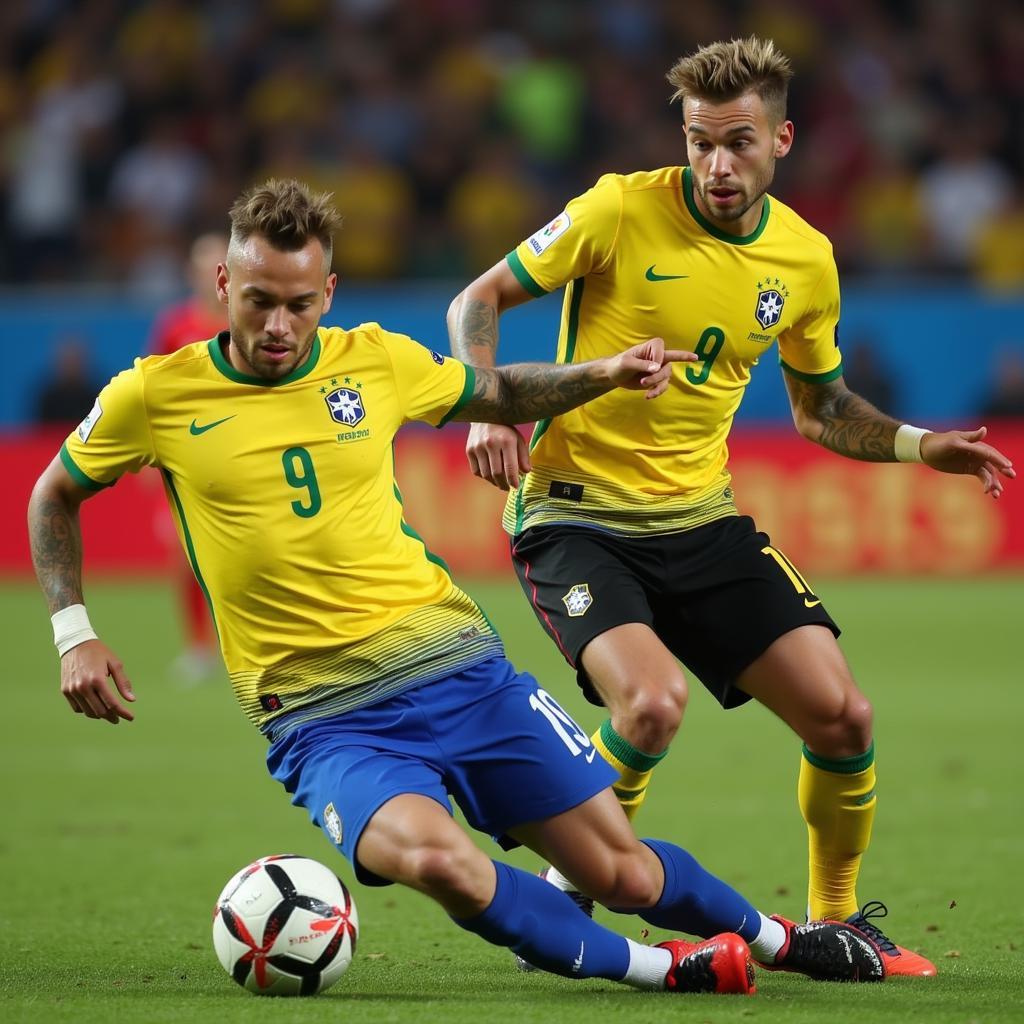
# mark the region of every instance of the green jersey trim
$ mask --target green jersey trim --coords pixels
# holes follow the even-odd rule
[[[427,546],[425,541],[414,528],[404,520],[404,502],[398,484],[394,481],[393,486],[394,494],[403,510],[403,516],[400,521],[400,527],[403,534],[419,542],[423,547],[425,556],[427,560],[438,566],[451,578],[451,570],[445,561],[439,556],[433,553]]]
[[[745,236],[737,236],[723,231],[708,220],[699,209],[693,197],[693,186],[691,169],[686,166],[683,170],[683,193],[686,206],[692,217],[702,229],[716,239],[735,245],[748,245],[756,241],[762,234],[768,222],[770,211],[770,198],[765,194],[763,204],[762,213],[759,223],[753,232]]]
[[[542,297],[548,292],[536,282],[526,269],[516,251],[514,250],[505,257],[507,262],[521,286],[534,297]]]
[[[785,372],[797,379],[806,383],[827,383],[840,377],[843,373],[843,368],[842,363],[832,370],[821,373],[808,373],[797,370],[788,364],[780,357],[779,364]]]
[[[270,380],[242,373],[236,369],[229,363],[222,350],[220,343],[221,339],[227,332],[223,332],[209,341],[208,348],[212,361],[219,372],[233,382],[260,387],[279,387],[302,379],[311,373],[319,360],[321,345],[318,331],[314,336],[310,352],[305,362],[280,379]]]
[[[97,492],[111,486],[113,482],[109,483],[104,483],[94,480],[82,471],[73,460],[65,443],[60,447],[59,456],[64,467],[77,485],[91,492]]]
[[[568,364],[573,362],[578,335],[579,317],[586,278],[581,277],[573,280],[569,286],[571,290],[567,329],[566,352],[563,363]],[[549,417],[537,422],[530,440],[528,448],[531,453],[551,424],[553,418]],[[522,501],[523,483],[516,492],[515,507],[516,534],[522,531],[523,505]]]
[[[168,493],[175,507],[183,533],[188,557],[195,576],[208,605],[215,628],[219,636],[219,630],[211,597],[199,566],[193,542],[183,507],[169,470],[163,469],[161,472],[167,488]]]
[[[470,364],[463,364],[465,371],[465,379],[462,391],[453,405],[437,424],[438,430],[449,422],[469,401],[474,391],[476,378],[475,370]]]

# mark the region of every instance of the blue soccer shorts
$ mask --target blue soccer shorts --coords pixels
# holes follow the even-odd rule
[[[454,798],[470,825],[508,846],[505,833],[519,825],[551,817],[579,805],[615,782],[618,773],[601,758],[587,735],[530,674],[518,673],[505,658],[492,658],[443,679],[408,690],[375,704],[301,725],[271,745],[266,759],[270,771],[353,865],[357,878],[365,884],[381,885],[389,882],[360,867],[354,856],[361,834],[374,813],[387,801],[401,794],[423,794],[452,813],[449,797]]]

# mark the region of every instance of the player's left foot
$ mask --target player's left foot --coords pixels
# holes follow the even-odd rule
[[[711,992],[723,994],[753,994],[756,990],[754,983],[754,970],[747,944],[738,934],[723,933],[698,943],[693,943],[682,940],[671,940],[656,944],[661,948],[669,950],[674,959],[666,977],[666,990],[676,992]]]
[[[887,976],[934,977],[937,973],[935,965],[923,956],[911,950],[899,946],[886,936],[879,927],[871,922],[871,918],[883,918],[887,916],[888,910],[885,904],[877,900],[868,902],[858,912],[846,919],[846,923],[865,935],[878,947],[885,963]]]
[[[804,924],[797,924],[774,914],[772,919],[782,925],[786,932],[786,942],[776,955],[775,962],[760,964],[768,970],[781,970],[802,973],[817,980],[858,982],[881,981],[886,977],[884,958],[874,942],[855,928],[836,922],[815,921]]]

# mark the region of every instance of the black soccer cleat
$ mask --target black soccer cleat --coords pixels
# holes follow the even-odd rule
[[[797,924],[774,914],[771,919],[782,925],[786,931],[786,942],[776,955],[774,964],[760,964],[768,970],[782,970],[800,973],[817,980],[857,982],[875,982],[885,980],[886,966],[881,953],[873,941],[855,928],[841,923],[816,921],[803,924]]]

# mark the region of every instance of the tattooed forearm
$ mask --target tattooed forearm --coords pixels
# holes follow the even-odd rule
[[[498,313],[495,307],[478,299],[464,296],[454,305],[449,317],[449,329],[452,351],[456,358],[476,366],[494,366],[498,342]]]
[[[573,365],[517,364],[492,369],[479,367],[475,370],[475,384],[472,396],[453,418],[461,420],[510,424],[523,423],[556,416],[607,392],[613,384],[598,362]]]
[[[51,614],[67,606],[82,602],[81,570],[82,564],[82,542],[77,508],[71,507],[63,500],[50,494],[41,494],[37,491],[31,498],[28,519],[32,559],[38,579],[46,597]]]
[[[841,378],[824,384],[809,383],[787,376],[786,381],[795,418],[804,435],[831,450],[847,457],[864,461],[895,462],[895,435],[900,423],[880,411],[864,399],[849,390]]]

